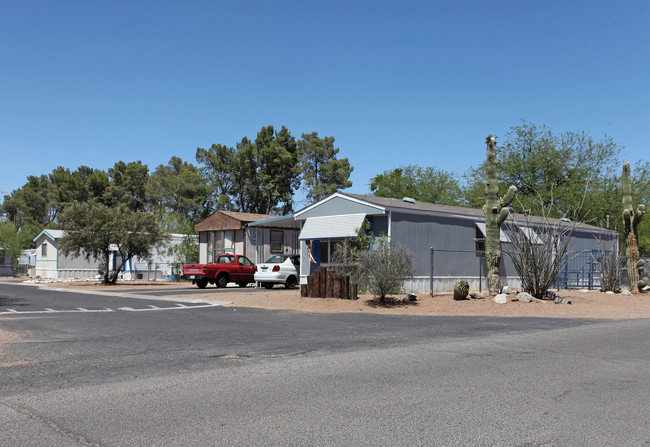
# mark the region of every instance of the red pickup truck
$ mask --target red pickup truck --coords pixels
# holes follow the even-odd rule
[[[255,265],[245,256],[232,254],[224,254],[218,256],[214,264],[187,264],[183,265],[183,270],[182,279],[189,279],[201,289],[205,288],[208,283],[217,285],[217,287],[225,287],[230,282],[235,282],[241,287],[246,287],[249,283],[254,282]]]

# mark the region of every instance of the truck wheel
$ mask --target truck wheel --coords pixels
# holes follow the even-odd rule
[[[297,282],[296,277],[292,276],[290,276],[286,279],[285,284],[285,288],[290,289],[296,287]]]
[[[267,289],[269,289],[273,288],[274,284],[275,283],[270,283],[266,282],[268,283],[263,283],[263,287]]]
[[[205,279],[197,279],[195,282],[198,288],[203,289],[207,287],[208,281]]]
[[[222,275],[217,278],[216,283],[217,287],[222,288],[226,287],[228,283],[228,278],[226,275]]]

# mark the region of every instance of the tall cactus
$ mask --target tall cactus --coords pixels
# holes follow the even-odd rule
[[[629,162],[623,163],[622,180],[622,195],[624,230],[626,249],[627,267],[630,290],[634,291],[638,290],[641,291],[648,283],[648,278],[640,278],[643,271],[643,263],[639,261],[638,236],[638,225],[641,221],[645,212],[645,205],[639,204],[636,212],[634,212],[632,200],[632,188]]]
[[[499,267],[501,257],[500,236],[500,226],[505,221],[509,214],[508,206],[514,198],[517,190],[516,186],[511,186],[503,198],[499,197],[497,161],[496,152],[496,138],[489,135],[486,139],[487,146],[486,155],[486,184],[485,188],[486,198],[486,203],[483,209],[485,215],[486,237],[486,257],[488,272],[488,286],[490,293],[494,294],[498,293],[500,288]]]

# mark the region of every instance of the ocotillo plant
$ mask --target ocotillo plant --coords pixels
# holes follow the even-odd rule
[[[499,197],[497,161],[496,152],[496,138],[489,135],[486,139],[487,146],[486,155],[486,184],[485,188],[486,196],[486,203],[483,209],[485,215],[486,237],[486,257],[488,272],[488,287],[491,294],[495,294],[499,292],[499,265],[501,257],[500,236],[500,226],[505,221],[509,214],[508,206],[514,198],[517,190],[516,186],[511,186],[503,198]]]
[[[632,191],[630,169],[630,165],[628,161],[623,164],[622,179],[622,195],[624,230],[626,249],[627,267],[630,290],[634,291],[643,289],[647,284],[647,278],[640,278],[638,267],[639,260],[638,239],[638,233],[637,226],[641,221],[645,212],[645,207],[642,203],[637,207],[637,211],[634,212],[632,201]]]

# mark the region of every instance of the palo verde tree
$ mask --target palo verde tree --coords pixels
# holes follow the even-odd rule
[[[65,232],[61,240],[61,250],[66,256],[83,257],[88,260],[98,260],[104,264],[103,275],[103,281],[106,285],[115,283],[124,264],[133,257],[150,258],[154,247],[165,240],[166,234],[161,230],[155,215],[149,212],[132,210],[123,205],[116,208],[112,208],[97,202],[75,202],[66,208],[61,216],[61,223]],[[110,259],[114,251],[118,254],[114,259]]]
[[[433,167],[424,167],[413,165],[409,165],[387,171],[372,178],[370,182],[370,189],[374,196],[401,199],[407,196],[418,201],[447,205],[464,205],[461,188],[457,179],[453,173]]]
[[[616,174],[619,170],[618,156],[622,148],[608,136],[597,139],[585,132],[568,131],[558,134],[545,126],[523,121],[520,125],[511,127],[500,143],[498,164],[499,176],[504,185],[518,185],[517,202],[512,206],[516,212],[526,211],[538,216],[543,214],[542,207],[555,218],[568,217],[575,220],[605,227],[608,214],[613,220],[620,215],[620,180]],[[483,189],[485,182],[483,165],[465,172],[464,193],[468,206],[479,207],[484,198]],[[622,228],[617,219],[611,222],[611,228]],[[588,183],[588,194],[584,196],[584,185]],[[578,214],[569,216],[568,211]],[[500,189],[501,194],[505,194],[505,189]]]
[[[499,266],[502,254],[500,243],[500,230],[501,224],[505,221],[509,214],[508,208],[515,196],[517,189],[515,186],[511,186],[503,197],[499,198],[496,138],[489,135],[486,139],[487,146],[486,155],[485,203],[483,210],[485,217],[486,235],[486,259],[488,271],[488,286],[490,293],[498,293],[500,285]]]
[[[18,266],[20,257],[22,252],[27,246],[31,240],[31,237],[23,231],[18,231],[12,222],[5,221],[0,223],[0,254],[2,257],[9,258],[11,262],[12,274],[16,276],[16,267]]]

